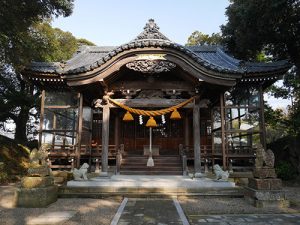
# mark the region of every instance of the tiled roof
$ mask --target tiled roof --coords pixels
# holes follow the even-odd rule
[[[75,55],[64,64],[55,62],[53,63],[43,63],[35,62],[26,70],[43,73],[57,73],[62,75],[83,73],[99,67],[103,64],[108,61],[114,56],[124,51],[137,48],[152,47],[156,48],[160,47],[164,49],[174,49],[183,53],[200,65],[208,69],[219,73],[230,74],[245,74],[258,73],[275,72],[290,67],[290,64],[286,61],[280,61],[272,63],[256,63],[246,62],[233,58],[225,52],[221,46],[185,46],[172,42],[162,34],[159,32],[158,27],[153,20],[149,20],[149,23],[145,26],[144,30],[137,38],[126,44],[117,47],[111,46],[105,46],[101,47],[95,46],[81,46]]]

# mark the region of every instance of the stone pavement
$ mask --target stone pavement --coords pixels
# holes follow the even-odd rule
[[[111,225],[132,225],[130,224],[138,225],[149,224],[164,225],[168,224],[199,225],[300,225],[300,213],[290,214],[238,214],[216,215],[200,215],[201,213],[194,215],[188,215],[185,217],[184,213],[180,214],[181,207],[178,203],[177,199],[136,199],[132,198],[125,201],[119,216]],[[180,209],[178,210],[178,205]]]
[[[300,223],[300,214],[246,214],[242,215],[240,214],[238,215],[202,215],[191,216],[189,217],[189,221],[191,225],[299,225]]]
[[[104,179],[100,177],[93,178],[89,180],[76,181],[72,180],[67,182],[67,187],[95,187],[128,188],[128,187],[141,188],[177,188],[191,189],[192,188],[209,189],[232,188],[236,187],[234,182],[215,181],[214,179],[207,178],[193,179],[188,176],[167,176],[159,175],[161,176],[153,175],[145,175],[147,176],[139,175],[113,175],[108,179]]]
[[[117,224],[120,225],[128,225],[135,224],[133,225],[152,224],[158,224],[162,225],[169,224],[179,225],[183,224],[181,219],[172,200],[168,199],[129,199],[126,205],[119,221]]]

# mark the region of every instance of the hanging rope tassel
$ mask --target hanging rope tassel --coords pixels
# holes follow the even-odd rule
[[[155,120],[151,115],[150,117],[146,124],[146,127],[157,127],[158,126]]]
[[[123,121],[133,121],[134,119],[132,115],[129,111],[127,111],[123,118]]]
[[[176,108],[172,113],[170,117],[170,119],[175,120],[180,120],[181,118],[180,114],[177,110]]]
[[[147,163],[147,167],[153,167],[154,165],[154,161],[152,157],[152,153],[151,156],[149,153],[149,157]]]

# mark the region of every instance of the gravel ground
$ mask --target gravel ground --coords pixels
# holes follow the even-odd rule
[[[63,224],[68,225],[88,225],[99,224],[104,225],[110,223],[118,208],[121,202],[121,199],[82,199],[78,198],[70,199],[60,199],[46,208],[16,208],[13,206],[14,194],[14,184],[9,186],[0,186],[0,225],[24,225],[27,221],[40,215],[45,212],[66,211],[73,210],[77,212],[76,216]],[[285,187],[284,190],[286,191],[288,199],[291,200],[291,207],[284,209],[259,209],[250,205],[242,198],[219,198],[215,197],[189,198],[180,198],[179,201],[187,216],[200,215],[223,214],[255,214],[278,213],[300,213],[300,186],[294,187]]]
[[[70,220],[64,223],[64,225],[105,225],[110,223],[116,212],[120,204],[121,199],[82,199],[78,198],[74,199],[60,199],[46,208],[14,208],[13,204],[14,186],[9,186],[3,187],[3,185],[0,189],[0,225],[24,225],[29,220],[36,217],[45,212],[68,211],[72,210],[77,211],[77,215]]]
[[[187,215],[198,215],[221,214],[257,214],[280,213],[300,213],[300,187],[284,187],[285,192],[286,190],[287,197],[291,202],[291,206],[288,208],[257,208],[251,205],[242,198],[221,198],[217,197],[187,198],[180,198],[179,201],[183,209]]]

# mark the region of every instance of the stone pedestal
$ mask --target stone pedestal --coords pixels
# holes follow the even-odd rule
[[[58,187],[54,185],[51,186],[35,188],[18,188],[16,191],[16,205],[19,207],[33,208],[46,207],[50,204],[57,201],[57,199]]]
[[[255,168],[253,172],[253,177],[264,179],[267,178],[276,178],[277,176],[274,168]]]
[[[279,207],[283,208],[289,206],[289,202],[286,199],[286,195],[284,194],[286,193],[281,190],[259,190],[247,187],[246,186],[245,198],[246,200],[256,207],[260,208],[271,207]]]
[[[246,186],[245,198],[252,204],[256,207],[288,207],[289,204],[286,198],[285,192],[282,189],[282,181],[276,177],[275,168],[255,168],[253,174],[254,178],[249,178],[248,188]]]
[[[52,203],[57,201],[57,198],[58,188],[54,183],[54,178],[51,176],[45,176],[43,177],[24,177],[21,182],[21,187],[16,190],[15,196],[16,202],[16,206],[21,207],[35,208],[36,207],[45,207]]]
[[[57,201],[58,187],[54,183],[54,179],[51,173],[51,169],[49,167],[47,159],[48,157],[48,145],[41,145],[40,150],[34,149],[32,150],[29,157],[30,163],[28,170],[28,175],[22,179],[20,187],[16,190],[15,195],[15,205],[19,207],[29,207],[27,208],[36,207],[45,207],[54,202]]]

